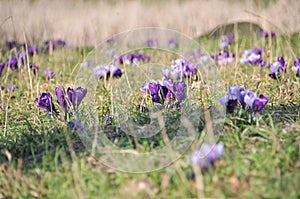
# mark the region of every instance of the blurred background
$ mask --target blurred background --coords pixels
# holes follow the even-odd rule
[[[95,45],[113,35],[128,30],[141,27],[157,26],[177,30],[191,37],[196,37],[209,31],[221,24],[243,21],[247,21],[256,23],[266,30],[275,30],[280,32],[289,34],[300,31],[300,1],[296,0],[200,0],[172,0],[168,1],[164,0],[150,0],[130,1],[104,0],[100,1],[92,0],[54,0],[50,1],[46,0],[2,0],[0,3],[0,42],[2,43],[8,40],[16,40],[22,42],[27,41],[34,44],[38,44],[48,39],[63,39],[76,46]]]

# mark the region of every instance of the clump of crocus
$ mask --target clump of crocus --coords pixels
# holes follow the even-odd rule
[[[300,58],[296,58],[294,61],[294,65],[293,65],[292,69],[298,78],[300,75]]]
[[[191,77],[191,76],[196,74],[198,69],[198,65],[190,63],[185,59],[178,59],[172,61],[172,64],[170,68],[165,68],[161,70],[161,71],[165,78],[169,79],[180,80],[186,77]]]
[[[23,67],[25,64],[26,56],[22,51],[18,51],[16,56],[12,56],[9,60],[7,60],[5,64],[6,66],[11,68],[13,69],[17,69],[21,66]]]
[[[167,95],[168,91],[168,89],[164,86],[158,83],[158,82],[153,81],[149,83],[148,82],[144,82],[141,88],[141,91],[150,94],[152,96],[152,100],[153,102],[163,104]]]
[[[168,108],[171,108],[175,106],[173,105],[177,105],[177,108],[180,108],[180,104],[186,97],[186,90],[187,88],[185,82],[181,81],[182,82],[174,82],[170,79],[163,79],[162,83],[157,82],[153,81],[149,83],[148,82],[144,82],[141,88],[141,91],[150,94],[153,102],[163,105],[166,100],[167,102]]]
[[[228,93],[224,96],[219,99],[219,100],[222,106],[225,108],[227,113],[234,113],[234,112],[238,105],[238,101],[241,104],[243,109],[247,106],[248,107],[248,111],[250,114],[254,112],[254,110],[257,114],[259,112],[264,108],[267,103],[269,99],[270,98],[263,96],[265,95],[259,95],[259,96],[255,93],[249,90],[246,90],[237,86],[229,86],[227,87]]]
[[[249,65],[259,65],[264,66],[266,62],[262,58],[263,48],[259,49],[255,47],[254,48],[245,50],[243,54],[241,60],[240,58],[240,62]]]
[[[235,37],[234,34],[230,34],[232,35],[223,35],[221,36],[221,40],[220,47],[222,48],[226,48],[233,42]]]
[[[262,38],[267,38],[271,35],[272,38],[276,37],[276,33],[272,31],[271,32],[267,32],[262,29],[259,29],[258,32],[259,36],[264,37]]]
[[[120,56],[119,57],[118,59],[120,64],[124,64],[125,63],[127,65],[133,64],[137,66],[140,61],[145,62],[149,62],[151,58],[150,56],[142,53],[127,53],[129,54],[124,54]]]
[[[54,71],[52,70],[45,69],[44,72],[45,77],[46,75],[47,80],[49,80],[53,78],[54,76]]]
[[[235,54],[232,52],[225,51],[221,51],[219,52],[218,52],[211,56],[212,59],[217,63],[219,64],[217,65],[225,65],[231,63],[235,61]]]
[[[66,46],[67,44],[67,42],[63,40],[59,39],[51,39],[53,40],[48,40],[44,42],[44,48],[47,50],[55,50],[60,49]]]
[[[200,148],[193,152],[190,156],[190,162],[192,166],[199,166],[202,170],[206,171],[211,168],[214,168],[216,160],[217,161],[221,157],[224,152],[224,144],[222,143],[211,144],[203,143]]]
[[[16,47],[19,47],[20,45],[17,41],[13,40],[9,41],[5,41],[7,42],[5,43],[7,48],[10,50]]]
[[[156,39],[151,38],[147,40],[144,42],[144,43],[146,47],[153,48],[158,46],[158,40]]]
[[[99,79],[112,77],[121,77],[124,72],[124,70],[120,68],[116,65],[112,64],[114,65],[99,66],[94,69],[94,76]]]
[[[284,71],[282,72],[286,73],[287,64],[284,59],[283,57],[278,57],[276,62],[275,62],[271,64],[270,65],[270,69],[271,71],[269,75],[271,78],[276,79],[280,77],[280,71]]]
[[[32,56],[39,53],[40,51],[41,50],[37,47],[33,46],[29,46],[27,49],[29,55]]]
[[[67,90],[67,96],[63,86],[59,86],[55,88],[55,93],[57,100],[57,102],[60,107],[62,113],[64,113],[66,119],[68,113],[70,113],[71,107],[72,104],[73,106],[73,110],[78,110],[78,108],[83,99],[86,95],[87,93],[87,89],[80,87],[78,87],[74,89],[69,87]],[[38,108],[40,108],[47,111],[51,114],[54,113],[58,114],[52,100],[52,97],[50,93],[41,93],[40,97],[35,99],[35,101],[34,101]]]

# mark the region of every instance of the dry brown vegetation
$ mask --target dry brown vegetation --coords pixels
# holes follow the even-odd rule
[[[25,36],[31,42],[37,43],[50,38],[61,38],[66,40],[75,45],[94,45],[113,34],[139,27],[157,26],[167,28],[174,29],[193,37],[204,33],[218,25],[225,23],[241,21],[248,21],[257,23],[267,30],[275,28],[285,33],[290,33],[300,31],[300,17],[299,13],[300,9],[300,4],[298,0],[279,0],[274,3],[270,3],[265,9],[256,5],[251,1],[225,0],[214,0],[162,1],[112,1],[56,0],[49,1],[47,0],[6,0],[0,2],[0,13],[1,27],[0,32],[2,41],[13,39],[24,41]]]

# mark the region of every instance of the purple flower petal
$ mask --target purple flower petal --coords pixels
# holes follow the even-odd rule
[[[50,93],[41,93],[39,98],[36,98],[34,101],[37,107],[44,110],[50,112],[51,114],[54,110],[55,113],[55,107],[52,101],[52,97]]]
[[[63,87],[61,86],[59,86],[55,88],[55,92],[57,100],[58,103],[62,110],[64,111],[68,110],[69,106],[68,108],[68,104],[65,96],[65,91]]]
[[[201,149],[196,150],[192,155],[191,153],[190,159],[191,165],[199,166],[200,168],[204,170],[208,170],[209,168],[214,166],[215,161],[219,159],[222,155],[224,152],[224,145],[223,143],[219,143],[214,145],[206,144],[208,143],[203,143],[200,148]]]
[[[253,104],[256,109],[256,112],[258,112],[262,110],[265,106],[267,103],[269,99],[269,98],[266,97],[262,95],[258,95],[260,96],[258,97],[254,100]]]
[[[69,88],[67,90],[68,97],[72,104],[75,110],[77,110],[78,107],[83,99],[86,95],[87,93],[87,89],[80,87],[79,87],[75,89]]]

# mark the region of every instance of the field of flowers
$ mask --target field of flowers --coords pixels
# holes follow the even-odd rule
[[[124,54],[113,48],[105,52],[113,61],[107,65],[97,65],[94,60],[87,59],[96,50],[92,47],[76,47],[65,40],[58,38],[51,38],[38,45],[9,39],[0,49],[0,198],[243,198],[300,198],[300,143],[299,139],[300,125],[300,33],[294,33],[289,35],[277,32],[266,32],[259,27],[254,30],[251,23],[247,24],[252,28],[240,29],[236,26],[212,32],[193,39],[200,43],[201,49],[192,49],[190,53],[182,52],[179,58],[151,51],[161,44],[154,38],[145,39],[142,48]],[[168,166],[151,172],[133,173],[121,172],[105,164],[92,152],[88,150],[81,136],[82,132],[88,132],[88,124],[82,120],[85,116],[77,117],[89,101],[94,100],[93,108],[98,114],[97,120],[107,138],[116,146],[140,152],[148,152],[166,145],[166,137],[171,140],[176,136],[180,116],[186,114],[188,93],[194,91],[195,103],[200,110],[224,110],[224,125],[218,133],[218,138],[215,142],[203,141],[202,132],[208,131],[208,127],[197,123],[195,142],[178,159]],[[135,79],[137,83],[131,86],[137,89],[136,93],[128,93],[121,99],[128,102],[126,110],[133,124],[144,126],[152,122],[151,112],[162,111],[166,123],[162,133],[146,139],[138,139],[123,132],[118,125],[123,114],[114,112],[112,100],[119,97],[113,95],[112,87],[122,81],[131,81],[125,78]],[[213,101],[203,82],[201,70],[210,66],[211,62],[215,65],[220,77],[219,82],[225,83],[219,92],[223,94]],[[164,62],[164,67],[158,69],[161,79],[139,79],[139,75],[135,73],[141,65],[157,61]],[[89,87],[75,83],[78,75],[93,68],[90,78],[96,79],[98,85],[93,96]],[[182,44],[175,38],[169,37],[166,41],[168,50],[178,50]],[[108,46],[115,41],[107,40]],[[192,60],[201,60],[200,64]]]

